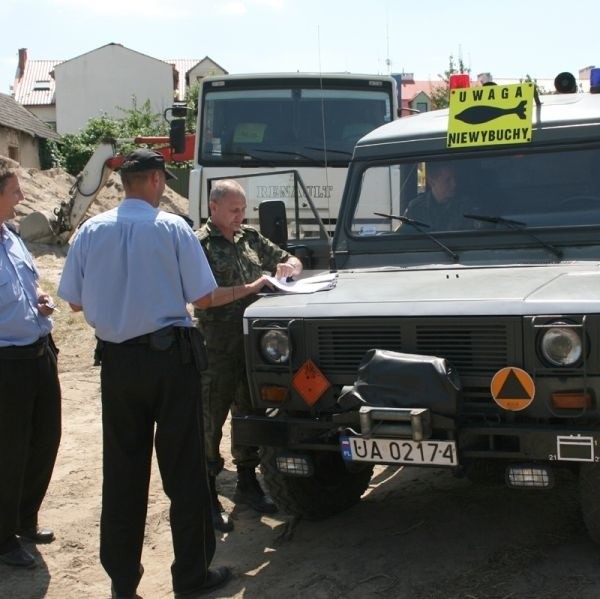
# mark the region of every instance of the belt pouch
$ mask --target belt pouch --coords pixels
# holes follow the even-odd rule
[[[156,351],[166,351],[173,345],[174,339],[174,334],[173,327],[166,327],[153,332],[149,336],[149,341],[150,349]]]

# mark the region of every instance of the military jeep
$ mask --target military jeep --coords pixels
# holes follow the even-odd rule
[[[256,415],[233,419],[236,442],[263,447],[262,469],[270,491],[282,509],[314,519],[331,515],[357,502],[367,487],[375,464],[450,468],[475,479],[483,473],[500,474],[512,488],[551,488],[560,469],[568,469],[579,475],[584,520],[593,539],[600,542],[600,324],[600,94],[574,91],[540,96],[530,88],[497,86],[452,91],[461,95],[466,105],[403,118],[363,136],[355,148],[331,249],[335,286],[309,294],[275,294],[259,299],[246,310],[244,318],[248,374]],[[427,171],[440,162],[454,170],[460,216],[447,226],[410,217],[409,203],[430,193]]]

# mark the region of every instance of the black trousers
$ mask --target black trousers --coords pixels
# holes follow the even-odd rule
[[[130,344],[105,344],[102,353],[101,386],[102,396],[103,448],[103,485],[100,551],[101,562],[111,579],[118,594],[133,595],[141,577],[140,568],[146,518],[152,454],[154,444],[164,490],[170,501],[170,520],[175,558],[171,567],[174,592],[192,591],[204,582],[215,551],[215,540],[211,517],[210,502],[203,441],[198,430],[200,387],[200,375],[189,356],[184,353],[177,339],[169,349],[153,350],[148,343]]]
[[[19,530],[37,527],[38,513],[52,475],[61,435],[61,396],[55,353],[46,342],[38,348],[0,348],[0,554],[18,547],[18,542],[15,535]]]

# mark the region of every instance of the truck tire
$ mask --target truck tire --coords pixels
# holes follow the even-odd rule
[[[585,524],[590,537],[595,543],[600,543],[600,464],[594,463],[592,464],[582,464],[580,468],[579,477],[580,500],[583,518]]]
[[[302,477],[285,475],[278,471],[276,464],[277,447],[264,447],[262,451],[261,469],[265,482],[274,501],[282,511],[312,520],[319,520],[336,514],[350,507],[359,501],[362,495],[367,488],[373,472],[373,466],[368,464],[355,466],[351,469],[347,468],[339,453],[326,451],[320,452],[311,452],[314,466],[314,474],[310,477]]]

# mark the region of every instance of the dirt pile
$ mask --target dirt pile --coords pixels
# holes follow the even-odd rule
[[[53,214],[63,201],[68,201],[70,197],[70,191],[75,182],[75,178],[62,169],[39,170],[32,168],[17,168],[18,174],[24,196],[24,200],[17,206],[17,220],[35,211]],[[124,196],[123,186],[117,173],[112,173],[106,184],[88,210],[87,216],[92,216],[117,206]],[[188,211],[188,200],[171,189],[167,186],[161,204],[161,209],[170,212],[187,215]]]

